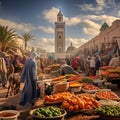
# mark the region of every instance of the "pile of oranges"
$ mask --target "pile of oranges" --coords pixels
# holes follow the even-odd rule
[[[69,92],[60,92],[62,93],[58,93],[51,95],[47,95],[44,97],[44,101],[47,102],[51,102],[62,101],[69,98],[73,96],[73,94]]]
[[[70,112],[75,111],[83,110],[84,109],[88,109],[88,110],[97,108],[99,105],[98,101],[93,98],[94,97],[84,96],[72,96],[72,97],[68,99],[63,101],[62,105],[62,109],[63,108]]]

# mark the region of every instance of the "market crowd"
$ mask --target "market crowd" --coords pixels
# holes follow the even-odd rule
[[[107,60],[101,58],[100,55],[88,56],[85,58],[79,56],[71,58],[67,57],[65,59],[61,59],[53,60],[52,61],[48,59],[40,58],[36,52],[32,52],[30,56],[23,55],[22,57],[18,55],[7,55],[2,52],[0,52],[0,83],[1,87],[6,88],[7,88],[7,81],[9,77],[10,74],[20,73],[20,82],[26,83],[22,91],[21,97],[20,100],[20,105],[25,106],[23,105],[29,104],[33,105],[37,95],[37,88],[36,84],[39,79],[38,78],[38,74],[41,73],[45,73],[45,67],[47,67],[49,65],[56,64],[60,64],[60,68],[58,71],[59,75],[72,74],[74,74],[79,75],[84,73],[85,76],[97,76],[101,73],[99,73],[99,69],[101,66],[105,66],[107,65],[116,67],[120,65],[120,57],[117,55],[116,54],[112,56],[112,57],[109,61],[105,61]],[[29,94],[30,93],[32,94]]]
[[[99,55],[87,56],[86,58],[80,57],[76,57],[69,59],[71,58],[66,58],[65,61],[66,59],[66,64],[69,65],[75,70],[79,73],[85,73],[85,76],[96,76],[100,74],[99,72],[99,68],[103,66],[112,66],[116,67],[120,65],[120,57],[116,54],[114,54],[108,62],[108,59],[104,59]]]

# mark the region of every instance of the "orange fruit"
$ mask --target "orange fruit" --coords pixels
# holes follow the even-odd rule
[[[75,97],[73,100],[73,104],[76,105],[78,104],[78,101]]]
[[[45,101],[49,101],[49,96],[47,94],[44,99]]]
[[[69,109],[70,104],[66,101],[65,101],[62,103],[62,107],[68,109]]]
[[[52,95],[49,96],[49,100],[50,102],[54,101],[54,99]]]
[[[74,108],[71,104],[68,109],[71,113],[74,109]]]
[[[88,104],[87,104],[83,107],[86,109],[92,109],[92,107]]]
[[[79,104],[79,108],[83,109],[85,105],[84,102],[80,101]]]
[[[78,111],[79,109],[79,105],[74,105],[74,110]]]

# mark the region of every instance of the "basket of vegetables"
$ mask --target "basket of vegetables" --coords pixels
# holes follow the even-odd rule
[[[100,116],[102,120],[119,120],[120,118],[120,106],[112,105],[104,105],[106,106],[101,106],[97,108],[97,112]]]
[[[34,120],[59,120],[63,119],[66,114],[66,111],[63,109],[57,107],[51,106],[45,106],[47,107],[42,107],[34,109],[30,111],[30,115],[32,116]]]

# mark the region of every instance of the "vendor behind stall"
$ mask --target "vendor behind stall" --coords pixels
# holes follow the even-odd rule
[[[73,69],[70,65],[67,65],[65,60],[62,60],[61,64],[60,75],[71,74],[79,75],[79,73]]]
[[[113,58],[110,60],[109,65],[109,66],[113,66],[116,67],[120,65],[120,59],[118,55],[116,53]]]

